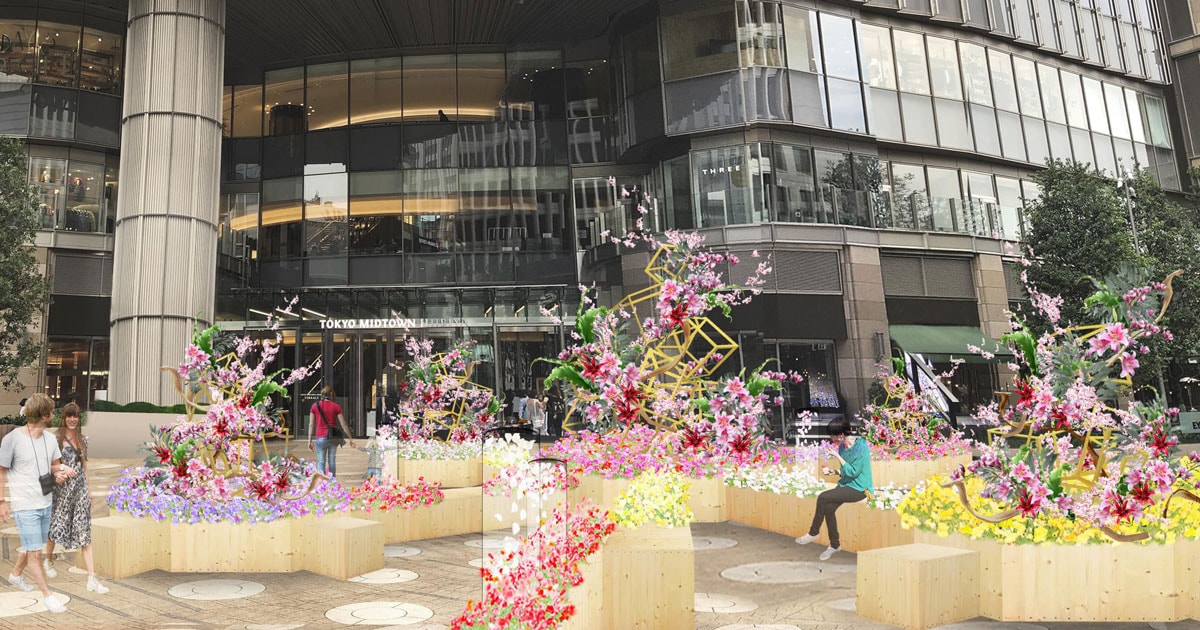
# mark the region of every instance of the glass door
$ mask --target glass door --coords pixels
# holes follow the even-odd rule
[[[383,417],[387,401],[387,389],[389,377],[387,360],[389,340],[386,332],[367,332],[359,334],[359,343],[361,354],[359,377],[357,384],[356,401],[360,406],[360,411],[357,415],[363,419],[363,435],[371,436],[375,434],[376,427],[383,423]]]

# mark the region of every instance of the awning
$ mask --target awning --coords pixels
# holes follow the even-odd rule
[[[899,325],[889,325],[889,334],[893,343],[897,345],[906,352],[925,355],[932,359],[937,359],[953,357],[971,362],[989,362],[968,349],[968,345],[976,346],[999,357],[1013,356],[1010,351],[989,338],[978,327],[966,326]]]

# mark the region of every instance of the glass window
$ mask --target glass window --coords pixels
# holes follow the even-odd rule
[[[792,111],[792,120],[798,124],[822,127],[828,127],[824,84],[820,75],[804,72],[792,71],[790,75],[790,84]]]
[[[345,129],[333,129],[331,130],[310,132],[304,136],[306,145],[304,174],[311,175],[330,173],[345,172],[348,155],[348,137]]]
[[[896,82],[894,61],[889,29],[882,27],[866,24],[861,24],[859,30],[864,58],[866,62],[865,70],[868,83],[873,87],[882,88],[893,90],[897,89]]]
[[[394,122],[403,121],[402,102],[402,60],[398,58],[353,60],[350,65],[350,125]]]
[[[419,171],[404,171],[403,178],[404,211],[409,221],[415,221],[419,224],[425,220],[425,227],[431,227],[430,221],[443,215],[449,222],[459,210],[458,181],[458,172],[451,169],[428,169]],[[447,245],[452,235],[445,235]]]
[[[38,37],[38,82],[56,86],[75,87],[77,82],[79,67],[81,30],[80,26],[39,21],[37,33]]]
[[[82,57],[80,83],[82,89],[114,94],[121,94],[121,70],[124,58],[124,52],[121,36],[92,29],[84,29],[82,41]]]
[[[928,52],[933,95],[937,97],[958,100],[963,99],[956,46],[953,40],[927,36],[926,41]]]
[[[36,71],[36,25],[34,20],[0,19],[0,31],[3,35],[4,45],[0,47],[0,83],[27,83],[33,81]]]
[[[605,60],[573,62],[567,64],[566,94],[568,118],[581,118],[610,115],[612,111],[612,98],[610,86],[610,64]]]
[[[1129,119],[1125,107],[1124,91],[1121,87],[1106,83],[1103,84],[1107,109],[1112,135],[1124,139],[1131,139]]]
[[[561,119],[566,118],[565,95],[567,77],[582,73],[582,68],[571,71],[564,70],[560,51],[538,51],[534,52],[512,52],[507,55],[507,81],[502,87],[507,111],[513,120],[532,120]],[[470,89],[465,83],[464,68],[460,56],[460,93]],[[471,72],[484,72],[489,81],[492,75],[486,64],[481,62],[478,69]]]
[[[505,58],[504,54],[462,54],[457,56],[458,98],[458,122],[484,122],[504,119],[502,102],[505,97],[506,75]],[[543,112],[526,111],[514,112],[514,117],[520,118],[548,114],[552,107],[562,118],[563,94],[561,72],[555,72],[553,76],[548,72],[538,77],[533,58],[514,55],[514,65],[528,64],[532,77],[528,82],[531,86],[536,79],[543,102],[538,103],[539,108],[545,108]],[[525,94],[514,91],[515,107],[533,108],[532,102],[525,99],[533,93]]]
[[[32,97],[32,113],[30,117],[30,136],[60,139],[74,139],[76,118],[78,113],[78,91],[69,89],[35,86]]]
[[[964,15],[963,13],[962,0],[934,0],[934,8],[937,16],[958,22],[963,21]]]
[[[574,209],[579,249],[586,249],[599,243],[599,234],[604,230],[601,226],[601,215],[616,206],[614,187],[604,178],[585,178],[573,180]],[[668,222],[673,229],[690,229],[694,227],[695,221],[691,213],[691,200],[690,177],[688,170],[688,156],[683,156],[671,161],[667,170],[668,184]]]
[[[251,180],[257,180],[261,178],[261,162],[262,140],[258,138],[251,138],[247,139],[234,139],[226,142],[228,153],[228,170],[226,174],[227,178],[234,181]]]
[[[966,0],[967,14],[967,23],[971,25],[986,29],[990,29],[990,20],[989,15],[988,0]]]
[[[262,174],[264,178],[269,179],[294,176],[302,174],[304,169],[304,134],[269,137],[263,140]]]
[[[1078,129],[1073,127],[1069,129],[1071,137],[1071,142],[1075,161],[1086,164],[1094,164],[1095,158],[1092,147],[1091,134],[1084,129]]]
[[[999,205],[999,231],[1007,238],[1016,238],[1020,236],[1021,224],[1020,215],[1023,202],[1020,180],[998,176],[995,179],[997,195],[997,201]]]
[[[661,82],[659,68],[660,63],[657,25],[652,21],[641,28],[622,37],[622,59],[624,79],[623,96],[628,98],[649,90],[657,90]],[[730,69],[736,68],[736,41],[732,32],[733,26],[732,8],[722,12],[727,18],[728,32],[728,46],[722,45],[721,56],[729,56]]]
[[[350,130],[350,138],[349,168],[353,171],[367,171],[397,169],[401,167],[401,128],[397,126],[354,128]]]
[[[1062,124],[1066,124],[1066,112],[1063,100],[1062,86],[1059,82],[1058,70],[1052,66],[1038,64],[1037,68],[1046,121]]]
[[[1119,139],[1114,139],[1114,153],[1115,153],[1118,172],[1133,172],[1137,163],[1137,159],[1133,143],[1127,140]]]
[[[901,104],[905,133],[905,137],[908,142],[930,145],[937,145],[937,140],[931,99],[925,96],[901,93]]]
[[[1095,154],[1095,163],[1096,169],[1110,177],[1117,175],[1117,172],[1112,140],[1108,135],[1093,133],[1092,137]]]
[[[308,122],[307,112],[304,106],[304,68],[300,67],[268,72],[265,75],[264,125],[265,135],[275,136],[302,133],[306,131]],[[238,113],[235,107],[235,120]]]
[[[1023,161],[1027,159],[1023,139],[1021,120],[1019,114],[997,110],[997,119],[1003,156],[1007,158]]]
[[[1059,19],[1058,26],[1058,34],[1062,50],[1068,55],[1075,57],[1082,57],[1082,51],[1080,47],[1078,28],[1076,20],[1075,5],[1069,0],[1056,0],[1056,13]]]
[[[1041,119],[1023,116],[1022,119],[1028,156],[1028,161],[1038,164],[1042,164],[1046,162],[1050,154],[1050,150],[1048,145],[1045,124]]]
[[[62,222],[58,227],[69,231],[92,232],[104,231],[105,219],[103,211],[104,185],[104,165],[83,163],[77,160],[70,160],[66,181],[66,210]]]
[[[667,229],[678,230],[693,229],[695,223],[692,210],[689,168],[689,157],[685,155],[665,162],[663,166]],[[603,186],[595,184],[584,189],[600,192],[608,197],[607,205],[611,207],[612,188],[608,186],[606,180],[575,180],[575,205],[576,221],[583,226],[581,209],[589,209],[593,217],[597,203],[588,204],[585,200],[596,197],[581,197],[580,182],[604,182]],[[580,241],[579,246],[585,249],[590,246],[590,238],[585,242],[584,237],[587,233],[583,230],[579,230]],[[772,165],[777,187],[781,179],[778,172],[781,165],[776,160]],[[781,215],[773,220],[782,220],[783,208],[775,208]],[[776,193],[773,199],[779,199]]]
[[[1092,131],[1108,134],[1109,130],[1107,119],[1102,85],[1099,81],[1086,77],[1082,77],[1083,89],[1088,111],[1094,114],[1089,117]]]
[[[667,133],[684,133],[696,130],[734,125],[744,123],[744,116],[740,74],[736,72],[697,78],[668,84],[666,90]]]
[[[992,75],[996,108],[1015,112],[1019,109],[1010,55],[990,48],[988,54],[989,63]]]
[[[1138,29],[1134,26],[1126,22],[1121,22],[1120,27],[1121,41],[1123,58],[1129,73],[1140,76],[1145,76],[1145,70],[1140,53],[1140,44],[1138,40]]]
[[[783,32],[781,22],[780,5],[752,0],[736,3],[742,67],[764,66],[779,67],[784,66],[783,51]]]
[[[81,92],[78,123],[76,130],[76,138],[81,141],[117,148],[121,147],[119,137],[122,110],[121,99],[114,96]]]
[[[782,9],[785,28],[786,42],[786,49],[789,69],[818,73],[821,72],[821,63],[818,48],[819,36],[815,14],[805,9],[784,5]]]
[[[1121,49],[1117,34],[1117,23],[1115,19],[1108,17],[1099,17],[1098,20],[1101,42],[1104,52],[1104,56],[1106,64],[1110,69],[1119,70],[1123,70],[1124,66],[1121,57]]]
[[[508,126],[502,124],[482,123],[458,125],[459,166],[463,168],[494,167],[508,165],[509,153],[508,145],[509,141]],[[531,144],[532,129],[530,121],[513,121],[513,126],[517,136],[513,143],[523,149]],[[532,152],[518,154],[518,160],[532,159]],[[525,125],[524,130],[517,130],[516,125]]]
[[[993,155],[1001,155],[1001,150],[998,130],[997,128],[995,112],[992,108],[980,105],[970,105],[972,126],[977,150],[982,153]]]
[[[993,106],[993,101],[985,49],[981,46],[960,41],[959,48],[960,57],[965,79],[965,89],[967,98],[970,102],[982,105]]]
[[[990,0],[991,8],[992,26],[992,30],[998,33],[1005,34],[1012,34],[1013,32],[1008,0]]]
[[[895,91],[871,88],[870,93],[872,131],[878,138],[899,141],[903,140],[903,135],[899,105],[898,95]]]
[[[290,178],[286,179],[264,181],[262,189],[261,244],[260,253],[263,260],[295,259],[300,257],[302,250],[302,228],[304,185],[304,178]]]
[[[903,8],[907,11],[918,13],[925,15],[931,15],[932,11],[931,2],[933,0],[904,0],[904,4]]]
[[[895,29],[893,32],[899,87],[901,91],[926,95],[930,94],[930,90],[923,35]]]
[[[509,169],[474,169],[461,171],[458,178],[460,189],[461,208],[454,220],[457,232],[454,239],[466,250],[504,249],[508,251],[519,250],[527,234],[516,226],[513,220],[513,205],[512,188]]]
[[[739,63],[738,53],[739,47],[736,31],[735,5],[731,4],[662,18],[662,35],[665,58],[663,63],[665,80],[669,81],[736,69]]]
[[[734,224],[744,224],[750,222],[754,207],[750,173],[745,163],[747,148],[743,146],[734,146],[692,152],[694,205],[699,211],[701,227],[712,227]]]
[[[747,118],[753,120],[788,120],[790,116],[788,110],[786,69],[757,67],[742,71]]]
[[[1049,146],[1051,157],[1055,159],[1068,160],[1072,160],[1072,154],[1070,136],[1067,127],[1063,124],[1048,122],[1047,127]]]
[[[1127,110],[1130,122],[1132,139],[1136,142],[1145,144],[1146,140],[1145,130],[1142,121],[1143,119],[1138,97],[1138,93],[1130,89],[1125,89],[1124,94]]]
[[[1041,100],[1038,83],[1038,77],[1035,64],[1031,61],[1020,57],[1013,57],[1014,74],[1021,113],[1039,118],[1043,117]]]
[[[856,47],[857,39],[854,32],[854,24],[852,20],[827,13],[821,13],[820,17],[825,70],[827,75],[841,78],[859,80],[859,59]]]
[[[400,171],[392,171],[352,173],[350,177],[349,222],[350,254],[393,254],[405,251],[414,251],[411,224],[403,218],[402,177]]]
[[[1064,70],[1060,70],[1064,100],[1068,122],[1071,126],[1083,129],[1088,128],[1087,105],[1085,100],[1080,76]]]
[[[930,229],[929,205],[924,167],[917,165],[898,164],[892,163],[891,194],[895,227],[906,229]]]
[[[233,107],[232,102],[232,86],[224,86],[222,97],[222,135],[227,138],[231,136],[232,130],[232,111]]]
[[[1164,102],[1161,98],[1143,94],[1142,111],[1147,131],[1146,136],[1151,144],[1161,147],[1170,147],[1170,137]]]
[[[567,169],[560,167],[519,167],[511,169],[511,179],[513,214],[513,224],[516,234],[523,239],[518,246],[522,251],[565,251],[574,249],[565,239],[569,233],[566,223],[567,219],[568,192],[570,181]]]
[[[830,107],[830,119],[832,128],[863,133],[867,133],[866,120],[863,104],[863,97],[860,83],[838,79],[830,77],[828,81],[828,92]]]
[[[956,169],[951,169],[928,167],[927,172],[930,201],[930,207],[931,229],[939,231],[955,231],[955,216],[958,212],[962,197],[959,174]]]
[[[812,151],[809,147],[786,144],[774,144],[771,165],[772,182],[764,185],[769,191],[768,195],[771,200],[770,217],[774,220],[785,222],[815,222],[816,202],[816,185],[813,168]]]
[[[402,96],[404,105],[403,113],[405,121],[429,121],[456,122],[458,117],[458,104],[456,60],[454,55],[427,55],[404,58],[402,72],[403,81]]]
[[[221,255],[230,257],[239,262],[256,260],[257,256],[258,225],[259,217],[259,193],[240,193],[221,196],[222,202],[218,250]]]
[[[263,88],[259,85],[251,86],[233,86],[232,91],[232,137],[261,137],[262,133],[262,124],[264,119],[263,104]]]
[[[39,203],[39,210],[41,217],[40,228],[49,230],[61,225],[65,219],[67,191],[67,160],[39,157],[30,157],[30,180],[34,185]]]
[[[1038,38],[1042,46],[1053,50],[1060,50],[1057,27],[1057,20],[1055,16],[1053,3],[1046,0],[1038,2],[1034,2],[1035,19],[1037,26],[1038,34]]]
[[[421,123],[405,125],[403,129],[401,151],[402,164],[404,168],[456,168],[459,164],[459,137],[457,125],[450,123]]]
[[[32,107],[32,85],[16,83],[0,84],[4,87],[0,88],[0,135],[27,136],[29,132],[30,114]]]
[[[937,126],[940,145],[944,147],[966,150],[973,150],[974,148],[966,114],[965,104],[960,101],[943,99],[934,99]]]
[[[1013,20],[1015,33],[1018,39],[1031,42],[1037,41],[1034,29],[1033,14],[1029,0],[1013,0]]]

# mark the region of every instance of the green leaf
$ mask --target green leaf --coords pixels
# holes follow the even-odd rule
[[[1022,327],[1021,331],[1016,331],[1004,334],[1001,339],[1003,343],[1016,346],[1022,353],[1031,371],[1035,374],[1039,373],[1037,353],[1037,343],[1033,336],[1026,328]]]
[[[1049,499],[1056,499],[1063,495],[1062,477],[1064,470],[1064,466],[1060,465],[1051,472],[1047,479],[1047,486],[1051,492]]]
[[[609,309],[602,307],[596,307],[589,310],[577,319],[576,327],[584,343],[589,344],[593,342],[594,338],[594,328],[596,317],[602,317],[607,315]]]
[[[270,395],[274,393],[278,393],[286,395],[286,389],[278,383],[273,380],[263,380],[256,385],[251,402],[251,404],[255,406],[261,403]]]
[[[552,385],[554,381],[561,380],[566,380],[578,388],[595,392],[595,387],[591,382],[584,378],[576,367],[569,365],[560,365],[554,368],[544,382],[547,386]]]

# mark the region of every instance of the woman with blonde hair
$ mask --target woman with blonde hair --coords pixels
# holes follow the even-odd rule
[[[344,441],[348,441],[351,448],[355,448],[355,440],[349,437],[350,433],[340,405],[334,401],[336,394],[332,387],[326,385],[321,392],[321,400],[312,406],[308,435],[308,447],[316,452],[318,472],[327,473],[331,478],[336,476],[336,450]],[[339,424],[346,439],[331,436],[331,429],[337,428]]]
[[[62,455],[62,463],[73,468],[78,475],[55,487],[49,533],[43,562],[46,575],[49,579],[58,576],[53,561],[53,552],[57,543],[68,549],[78,549],[88,575],[87,590],[101,594],[107,593],[109,589],[98,581],[95,574],[91,540],[91,497],[87,480],[87,451],[88,441],[81,431],[82,415],[80,407],[72,402],[63,407],[62,414],[62,423],[57,432],[57,439]]]

